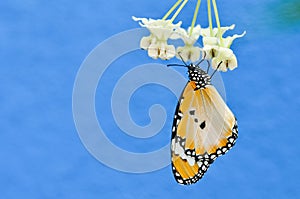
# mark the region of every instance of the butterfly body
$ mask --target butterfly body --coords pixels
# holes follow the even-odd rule
[[[236,118],[227,106],[215,88],[211,83],[211,77],[197,65],[189,64],[188,67],[189,80],[184,89],[177,105],[172,128],[171,148],[172,160],[172,171],[177,182],[184,185],[196,183],[204,174],[216,158],[224,154],[234,145],[238,135]]]
[[[199,67],[196,66],[192,64],[190,65],[188,65],[188,72],[190,81],[194,83],[192,84],[195,84],[196,90],[203,88],[204,88],[208,85],[211,85],[211,79],[209,75]]]

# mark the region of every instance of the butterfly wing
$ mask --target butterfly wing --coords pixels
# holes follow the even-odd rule
[[[171,150],[172,158],[172,168],[174,176],[177,182],[181,184],[191,184],[197,182],[204,174],[216,158],[224,154],[234,145],[237,138],[237,125],[236,120],[233,114],[227,106],[213,85],[207,85],[205,88],[197,89],[194,81],[189,81],[186,86],[182,94],[177,106],[174,118],[172,130]]]

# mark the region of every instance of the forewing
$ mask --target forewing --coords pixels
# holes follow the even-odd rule
[[[172,130],[171,152],[172,154],[172,168],[174,176],[178,183],[183,184],[191,184],[197,182],[203,175],[216,158],[226,153],[234,144],[237,137],[237,128],[236,119],[215,88],[211,85],[207,85],[206,88],[195,90],[195,84],[193,81],[189,81],[186,86],[177,105]]]

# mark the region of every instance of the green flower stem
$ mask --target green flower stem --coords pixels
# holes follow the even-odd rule
[[[193,29],[195,25],[199,9],[201,2],[201,0],[198,0],[197,3],[194,13],[193,20],[192,21],[191,28],[189,34],[189,36],[191,36],[193,31]]]
[[[162,19],[162,20],[166,20],[168,18],[166,17],[170,17],[169,16],[178,6],[183,0],[178,0],[171,8],[164,16]]]
[[[211,0],[207,0],[207,4],[208,14],[209,27],[210,31],[210,36],[214,36],[213,33],[212,21],[211,6]]]
[[[170,21],[172,23],[178,15],[188,1],[189,0],[184,0],[184,1],[180,6],[173,16]]]
[[[216,0],[212,0],[214,11],[217,25],[218,29],[218,34],[220,41],[221,46],[223,46],[223,41],[221,33],[221,27],[219,18],[218,11],[216,3]]]

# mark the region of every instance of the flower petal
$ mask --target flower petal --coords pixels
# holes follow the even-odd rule
[[[191,47],[190,52],[190,58],[191,62],[195,62],[195,61],[199,60],[200,56],[201,48],[197,47],[193,46],[195,47]]]
[[[186,46],[187,45],[194,45],[194,44],[198,39],[200,35],[201,31],[201,29],[200,25],[198,25],[194,27],[191,34],[190,35],[191,28],[190,26],[187,30],[183,28],[177,28],[170,38],[173,39],[182,39]]]
[[[221,71],[226,72],[228,68],[231,70],[235,69],[237,66],[237,61],[236,57],[231,49],[222,47],[220,47],[219,50],[218,55],[214,58],[212,60],[212,68],[217,69]],[[220,66],[218,65],[220,64]],[[219,66],[219,69],[218,67]]]
[[[145,50],[149,49],[147,48],[151,45],[153,38],[154,40],[153,36],[149,35],[151,36],[143,37],[140,42],[140,47]]]
[[[198,60],[199,60],[200,56],[201,48],[194,46],[186,46],[182,47],[178,47],[177,49],[177,53],[176,57],[179,59],[181,59],[182,58],[185,62],[189,61],[194,62]],[[181,58],[179,57],[181,56]],[[179,55],[180,53],[180,56]]]
[[[153,26],[155,27],[148,27],[149,30],[153,36],[157,37],[158,40],[162,40],[164,41],[168,40],[168,39],[173,31],[173,29],[165,28],[161,27],[157,27]]]
[[[209,27],[207,28],[202,28],[201,31],[201,35],[204,37],[217,37],[218,35],[218,28],[213,28],[212,32],[212,36],[210,33],[210,29]],[[228,30],[233,30],[235,26],[235,24],[233,24],[230,26],[220,27],[220,32],[221,36]]]
[[[206,37],[210,37],[211,36],[210,33],[210,28],[209,27],[207,28],[202,28],[201,31],[201,36]],[[213,36],[213,35],[212,34],[212,36]]]
[[[235,28],[235,24],[233,24],[230,26],[220,27],[220,32],[221,36],[228,30],[233,30]],[[218,36],[218,28],[214,28],[215,37],[216,36]]]
[[[167,60],[174,57],[175,55],[175,47],[172,45],[162,44],[159,49],[159,58],[164,59],[162,60]]]
[[[231,70],[235,70],[233,69],[237,68],[238,65],[236,56],[235,55],[234,53],[233,55],[230,59],[226,60],[229,61],[225,64],[227,64],[227,66],[225,66]]]
[[[158,42],[160,43],[152,43],[148,48],[148,54],[151,58],[155,59],[159,58],[165,60],[167,60],[175,56],[175,47],[172,45],[167,45],[169,44],[162,42]]]
[[[172,58],[175,57],[176,53],[175,48],[173,45],[168,45],[166,49],[166,58],[167,60]]]
[[[225,47],[229,48],[234,40],[237,38],[241,38],[242,37],[246,34],[246,31],[243,32],[243,33],[239,35],[238,34],[232,35],[234,36],[229,36],[225,38],[223,38],[224,46]]]
[[[217,56],[219,47],[216,45],[207,45],[205,46],[204,46],[202,50],[203,50],[204,54],[203,52],[203,59],[207,59],[208,60],[213,58]]]
[[[148,56],[154,59],[157,59],[159,56],[159,49],[158,44],[154,43],[152,43],[148,48]]]
[[[170,38],[173,39],[179,39],[186,38],[187,34],[185,29],[180,27],[181,28],[177,28],[174,32]]]
[[[201,34],[201,29],[200,25],[198,25],[194,27],[191,34],[190,35],[191,27],[188,28],[187,33],[190,40],[191,40],[190,45],[193,45],[198,39]]]
[[[213,69],[216,70],[218,67],[218,71],[221,71],[226,72],[227,70],[226,66],[223,61],[224,60],[219,60],[216,56],[214,59],[213,57],[211,64]]]
[[[218,38],[214,37],[203,37],[202,41],[203,39],[203,43],[204,47],[206,45],[218,45]]]
[[[132,18],[134,21],[138,21],[140,26],[144,27],[148,26],[146,25],[153,19],[142,18],[138,18],[134,16],[132,16]]]

